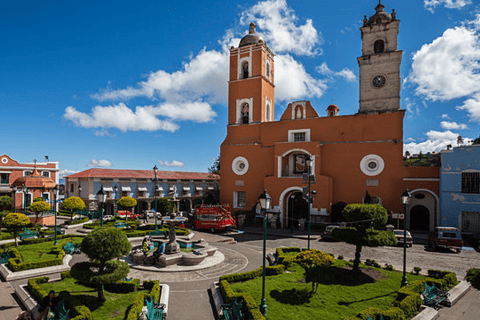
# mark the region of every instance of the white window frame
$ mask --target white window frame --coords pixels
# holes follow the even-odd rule
[[[309,142],[310,140],[310,129],[300,129],[296,130],[289,130],[288,133],[288,142],[295,142],[294,139],[295,133],[305,133],[305,142]]]
[[[233,194],[233,207],[236,208],[246,208],[246,192],[244,191],[234,191]],[[243,206],[239,206],[238,200],[239,202],[239,196],[238,198],[239,193],[243,193],[244,195],[244,204]]]
[[[252,123],[253,119],[253,97],[249,98],[241,99],[236,99],[236,123],[238,124],[242,124],[242,109],[244,104],[248,104],[249,106],[249,124]]]
[[[252,77],[252,61],[251,54],[250,56],[238,59],[238,80],[248,79]],[[248,78],[243,78],[243,66],[244,62],[247,62],[248,64],[248,71],[249,73]]]
[[[266,95],[265,97],[265,121],[267,122],[271,122],[273,117],[272,108],[272,102],[270,99],[269,101]],[[267,116],[268,114],[268,118]]]
[[[41,175],[42,175],[43,177],[45,172],[46,173],[48,173],[48,176],[45,176],[46,177],[50,178],[51,176],[51,172],[49,171],[42,171]]]

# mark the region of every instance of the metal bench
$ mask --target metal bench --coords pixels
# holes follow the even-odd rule
[[[63,299],[59,301],[51,308],[51,310],[54,314],[54,317],[52,318],[48,318],[45,320],[67,320],[70,309],[66,310],[64,306],[64,301]]]
[[[424,284],[424,291],[422,291],[423,300],[425,305],[434,308],[438,307],[441,303],[445,303],[448,307],[452,304],[451,303],[448,299],[449,293],[436,287],[434,283],[433,282],[430,286],[426,281]]]
[[[373,318],[368,315],[367,316],[367,320],[375,320],[376,318],[377,317],[373,316],[375,318]],[[380,315],[379,320],[384,320],[384,319],[383,315]]]
[[[145,303],[147,307],[147,319],[150,320],[161,320],[165,317],[163,315],[164,309],[164,305],[162,304],[157,304],[152,300],[154,299],[145,299]]]
[[[10,249],[8,248],[4,250],[0,255],[0,264],[2,264],[7,263],[9,258],[10,258],[10,251],[9,253]]]
[[[245,319],[245,315],[243,312],[242,308],[243,304],[241,300],[235,300],[233,303],[227,304],[222,305],[221,308],[223,312],[224,318],[227,320],[241,320]]]
[[[118,222],[113,225],[117,228],[125,228],[129,227],[127,223],[125,222]]]
[[[67,242],[65,246],[63,248],[66,254],[81,253],[79,246],[77,245],[73,242]]]
[[[40,235],[41,234],[37,231],[25,230],[27,231],[19,233],[19,236],[21,240],[23,240],[29,238],[38,238]]]

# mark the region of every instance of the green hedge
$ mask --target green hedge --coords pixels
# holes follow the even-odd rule
[[[140,280],[138,279],[134,279],[130,281],[124,281],[122,280],[115,283],[107,284],[104,285],[105,289],[111,292],[120,293],[128,293],[132,292],[137,291],[140,285]]]
[[[276,252],[275,254],[278,260],[278,263],[283,264],[285,267],[287,269],[293,266],[295,256],[289,255],[284,255],[287,253],[291,252],[295,252],[299,253],[303,251],[301,250],[307,250],[297,247],[279,247],[281,248],[276,248]]]
[[[230,283],[247,281],[262,276],[263,272],[263,268],[261,267],[254,270],[246,272],[230,274],[221,276],[219,280],[225,280]],[[275,266],[266,266],[266,276],[282,274],[285,269],[285,265],[279,265]]]
[[[445,280],[445,283],[448,288],[452,288],[458,284],[458,281],[455,273],[445,270],[441,270],[429,269],[428,272],[428,276],[437,279],[441,279]]]
[[[237,299],[239,299],[243,302],[242,308],[247,318],[247,319],[262,320],[266,319],[260,312],[254,300],[250,294],[242,293],[237,293],[232,290],[230,284],[225,280],[221,280],[219,285],[220,291],[223,297],[225,303],[231,303]]]
[[[473,287],[480,290],[480,269],[478,268],[472,268],[467,271],[466,279],[465,277],[465,279],[470,282]]]
[[[147,294],[143,292],[138,293],[134,299],[133,303],[127,310],[125,318],[127,320],[137,320],[140,313],[144,305],[144,301],[146,297],[152,297],[154,302],[158,301],[160,293],[160,286],[158,280],[151,281],[144,281],[143,284],[144,289],[151,291]]]
[[[82,218],[73,220],[69,220],[65,221],[65,224],[68,225],[74,225],[83,223],[89,221],[89,218],[88,217],[84,217]]]

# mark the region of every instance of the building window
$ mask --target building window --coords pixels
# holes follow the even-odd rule
[[[248,104],[244,104],[241,111],[242,115],[242,124],[248,124],[249,122],[249,106]]]
[[[374,47],[374,52],[377,53],[383,53],[384,51],[384,41],[382,40],[377,40],[376,42],[375,40]]]
[[[308,173],[308,170],[305,159],[305,154],[297,154],[295,155],[294,156],[294,168],[293,172],[296,174]]]
[[[480,172],[463,172],[462,175],[462,193],[469,193],[476,194],[480,193]]]
[[[24,176],[27,176],[32,174],[32,172],[30,171],[24,171]]]
[[[294,142],[305,142],[306,140],[306,136],[305,132],[298,132],[293,134],[293,138]]]
[[[70,184],[70,192],[73,193],[74,191],[74,184],[72,184],[74,183]]]
[[[1,173],[1,181],[0,183],[3,184],[9,184],[9,175],[11,174],[7,173]]]
[[[49,178],[50,176],[50,172],[48,171],[43,171],[42,174],[42,176],[47,177]]]
[[[301,129],[299,130],[289,130],[288,133],[288,142],[301,142],[310,141],[310,129]]]
[[[462,211],[461,220],[462,218],[461,228],[461,232],[464,233],[475,233],[479,231],[480,229],[480,212],[468,212]]]
[[[248,62],[244,62],[242,65],[242,77],[243,79],[247,79],[249,76],[249,67]]]
[[[247,159],[243,157],[239,156],[234,159],[232,163],[232,169],[236,175],[242,175],[244,174],[248,171],[249,167],[249,163]]]
[[[234,208],[245,208],[246,206],[246,192],[244,191],[234,191]]]

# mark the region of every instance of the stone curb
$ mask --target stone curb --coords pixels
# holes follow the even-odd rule
[[[161,288],[161,293],[159,299],[159,303],[165,305],[164,312],[165,318],[167,318],[168,312],[169,294],[170,289],[169,285],[165,284],[160,284]]]
[[[219,282],[213,282],[211,285],[210,290],[215,307],[215,308],[217,319],[223,319],[223,311],[220,307],[225,304],[222,297],[220,293],[219,285]]]
[[[5,280],[9,282],[12,281],[46,275],[55,273],[59,273],[70,270],[69,262],[72,260],[72,256],[68,254],[63,257],[63,265],[52,266],[43,268],[31,269],[23,271],[13,272],[8,269],[5,264],[0,265],[0,273]]]

